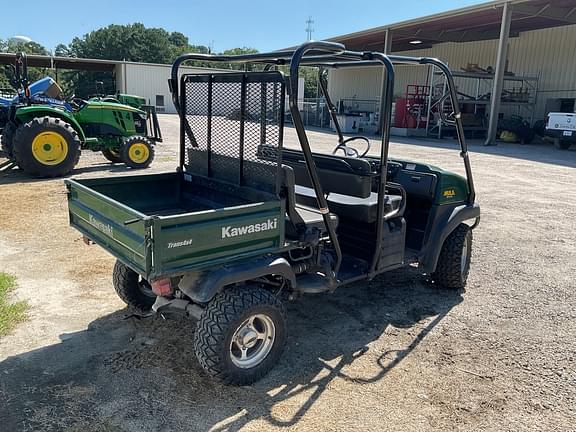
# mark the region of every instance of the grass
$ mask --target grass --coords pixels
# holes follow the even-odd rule
[[[6,335],[13,330],[16,325],[26,319],[27,311],[29,306],[26,301],[21,301],[14,303],[10,303],[8,299],[10,292],[14,290],[16,286],[16,278],[12,275],[6,273],[0,272],[0,337]]]

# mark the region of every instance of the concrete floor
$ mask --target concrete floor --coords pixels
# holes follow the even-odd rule
[[[19,286],[15,296],[31,303],[30,319],[0,341],[0,431],[63,431],[324,430],[412,430],[573,431],[576,414],[576,292],[576,150],[560,151],[546,145],[503,144],[487,148],[473,141],[470,153],[483,220],[474,234],[473,262],[466,292],[448,292],[431,287],[415,269],[395,271],[369,283],[362,282],[328,295],[306,297],[289,305],[289,337],[286,351],[272,372],[252,387],[227,388],[206,377],[192,353],[193,322],[169,319],[135,320],[114,293],[110,277],[114,260],[99,247],[82,245],[79,233],[68,227],[66,197],[62,179],[33,180],[18,171],[0,180],[0,269],[17,275]],[[463,171],[454,141],[393,139],[391,157],[426,161],[454,171]],[[177,164],[179,122],[176,116],[160,116],[165,142],[157,147],[156,161],[145,173],[173,170]],[[143,174],[107,162],[100,154],[85,152],[74,177]],[[314,151],[330,152],[336,142],[334,134],[312,130],[310,137]],[[286,129],[286,146],[296,145],[293,129]],[[373,141],[373,152],[378,153],[379,142]]]

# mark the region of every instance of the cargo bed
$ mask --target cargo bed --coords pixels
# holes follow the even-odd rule
[[[178,172],[172,173],[136,176],[67,180],[70,223],[87,237],[107,250],[148,280],[165,275],[177,275],[191,269],[254,255],[261,255],[282,246],[284,241],[284,203],[272,194],[197,175]]]

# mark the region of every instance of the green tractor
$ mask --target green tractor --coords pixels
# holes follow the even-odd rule
[[[72,97],[66,100],[62,99],[62,90],[55,81],[48,77],[28,85],[26,55],[22,53],[16,56],[16,65],[13,69],[13,83],[19,94],[4,107],[2,139],[2,148],[7,157],[29,174],[38,177],[56,177],[63,176],[71,172],[78,162],[82,150],[100,151],[111,163],[123,163],[133,169],[148,168],[154,157],[154,144],[162,141],[158,120],[154,107],[142,104],[145,100],[136,96],[124,95],[91,98],[87,100]],[[119,103],[125,100],[131,104]]]

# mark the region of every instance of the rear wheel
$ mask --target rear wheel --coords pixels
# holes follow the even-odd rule
[[[194,346],[196,355],[201,366],[211,375],[228,384],[241,385],[248,385],[263,377],[277,362],[283,350],[286,339],[286,323],[284,307],[278,298],[266,290],[253,286],[247,286],[228,290],[218,294],[208,305],[197,324]]]
[[[139,136],[133,136],[126,139],[121,149],[121,158],[126,165],[134,169],[138,169],[147,168],[152,163],[154,156],[154,148],[152,142],[147,138]]]
[[[124,161],[123,160],[120,154],[120,151],[116,149],[107,148],[102,150],[102,153],[104,157],[108,160],[113,163],[121,163]]]
[[[71,125],[59,118],[44,116],[46,117],[35,118],[17,128],[13,141],[13,156],[19,166],[26,172],[37,177],[59,177],[69,173],[79,161],[81,145],[78,135]]]
[[[464,224],[460,224],[446,239],[442,247],[436,268],[436,270],[432,275],[432,279],[443,287],[456,290],[464,288],[467,282],[470,267],[472,248],[472,231],[468,225]]]
[[[146,312],[150,310],[156,299],[156,295],[152,291],[150,284],[137,273],[117,260],[113,270],[113,285],[119,297],[129,306],[142,312]]]
[[[3,129],[1,139],[2,149],[6,155],[10,158],[13,156],[13,140],[16,129],[16,125],[10,122],[6,124],[5,128]]]

